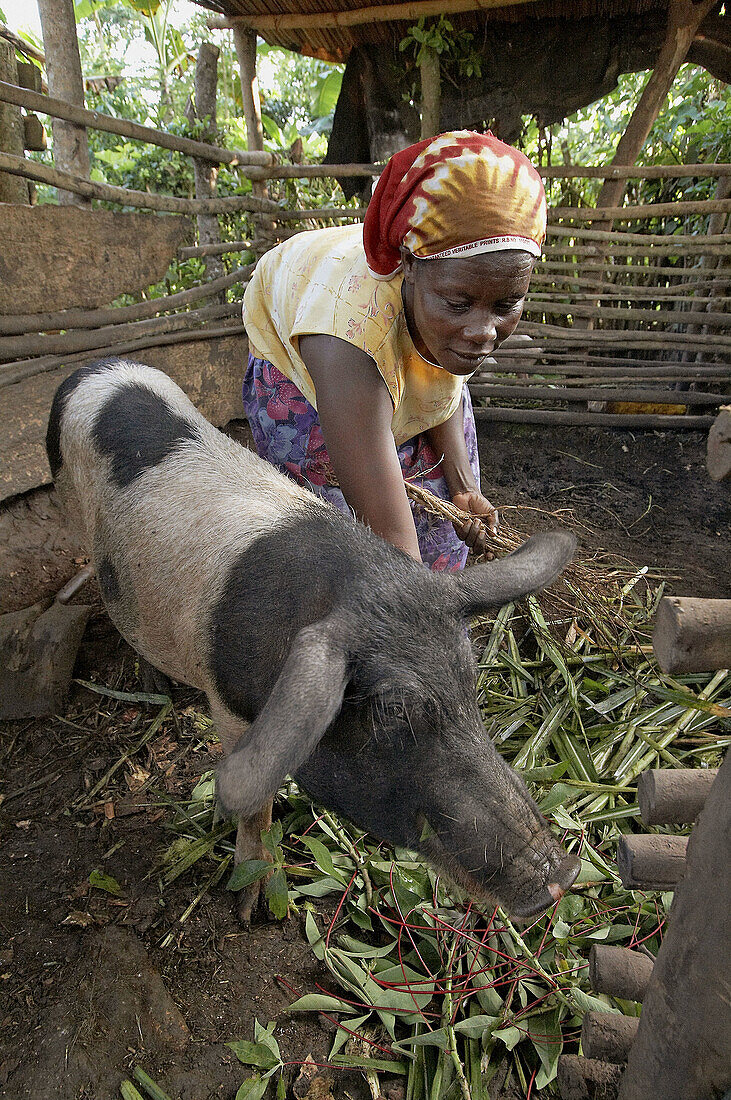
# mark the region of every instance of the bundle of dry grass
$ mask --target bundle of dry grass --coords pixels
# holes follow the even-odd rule
[[[607,640],[625,631],[628,625],[622,606],[622,599],[637,583],[649,579],[647,567],[639,568],[631,563],[600,550],[588,551],[580,546],[578,552],[559,578],[541,597],[541,602],[557,615],[576,615],[580,610],[588,613],[594,622],[607,631]],[[404,481],[407,496],[419,507],[433,515],[445,518],[452,522],[461,523],[475,517],[413,482]],[[496,535],[487,531],[490,556],[516,551],[527,539],[530,533],[514,528],[501,511],[500,525]],[[514,506],[509,510],[535,513],[545,527],[567,526],[579,533],[588,531],[567,508],[554,511],[524,506]]]

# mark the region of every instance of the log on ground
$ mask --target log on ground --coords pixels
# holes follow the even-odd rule
[[[637,1032],[640,1018],[605,1012],[592,1012],[585,1013],[582,1023],[581,1042],[583,1052],[586,1058],[620,1064],[625,1062]]]
[[[603,945],[594,945],[591,949],[589,959],[589,980],[593,991],[635,1001],[642,1001],[652,972],[653,961],[644,954],[630,949]]]
[[[639,777],[637,789],[638,802],[642,821],[646,825],[677,824],[693,824],[703,807],[719,769],[685,769],[663,768],[645,772]]]
[[[666,673],[713,671],[731,667],[731,600],[703,599],[688,597],[662,597],[658,608],[653,634],[653,649],[661,669]]]

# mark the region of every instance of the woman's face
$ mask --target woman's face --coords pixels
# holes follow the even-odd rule
[[[526,251],[506,250],[469,257],[420,260],[403,250],[402,255],[404,270],[403,297],[409,331],[420,354],[455,375],[469,375],[478,369],[484,361],[515,329],[520,319],[533,267],[533,257]]]

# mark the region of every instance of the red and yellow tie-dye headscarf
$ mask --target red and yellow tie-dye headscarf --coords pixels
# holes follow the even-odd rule
[[[378,279],[390,279],[401,270],[400,245],[420,259],[466,256],[505,249],[523,249],[539,257],[546,232],[546,202],[542,180],[530,161],[520,152],[491,135],[464,130],[446,133],[420,142],[397,153],[389,161],[373,193],[364,221],[364,244],[369,271]]]

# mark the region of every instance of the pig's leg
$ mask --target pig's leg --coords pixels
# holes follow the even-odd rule
[[[249,819],[239,820],[234,860],[234,865],[238,866],[242,862],[250,860],[271,860],[261,840],[261,832],[271,827],[272,817],[272,799],[267,804]],[[212,719],[226,756],[232,752],[248,725],[246,721],[233,714],[221,704],[210,699]],[[266,877],[239,891],[237,899],[237,909],[239,917],[243,924],[248,925],[253,911],[257,904],[264,887]]]
[[[148,693],[154,693],[172,696],[172,683],[165,673],[162,672],[140,655],[138,655],[138,675],[144,691]]]
[[[248,820],[239,820],[234,861],[235,865],[251,860],[271,860],[270,855],[264,847],[261,840],[261,832],[270,828],[272,821],[272,801],[270,800],[260,811]],[[238,892],[237,909],[239,918],[243,924],[249,925],[253,911],[261,897],[263,902],[263,890],[268,875]]]

